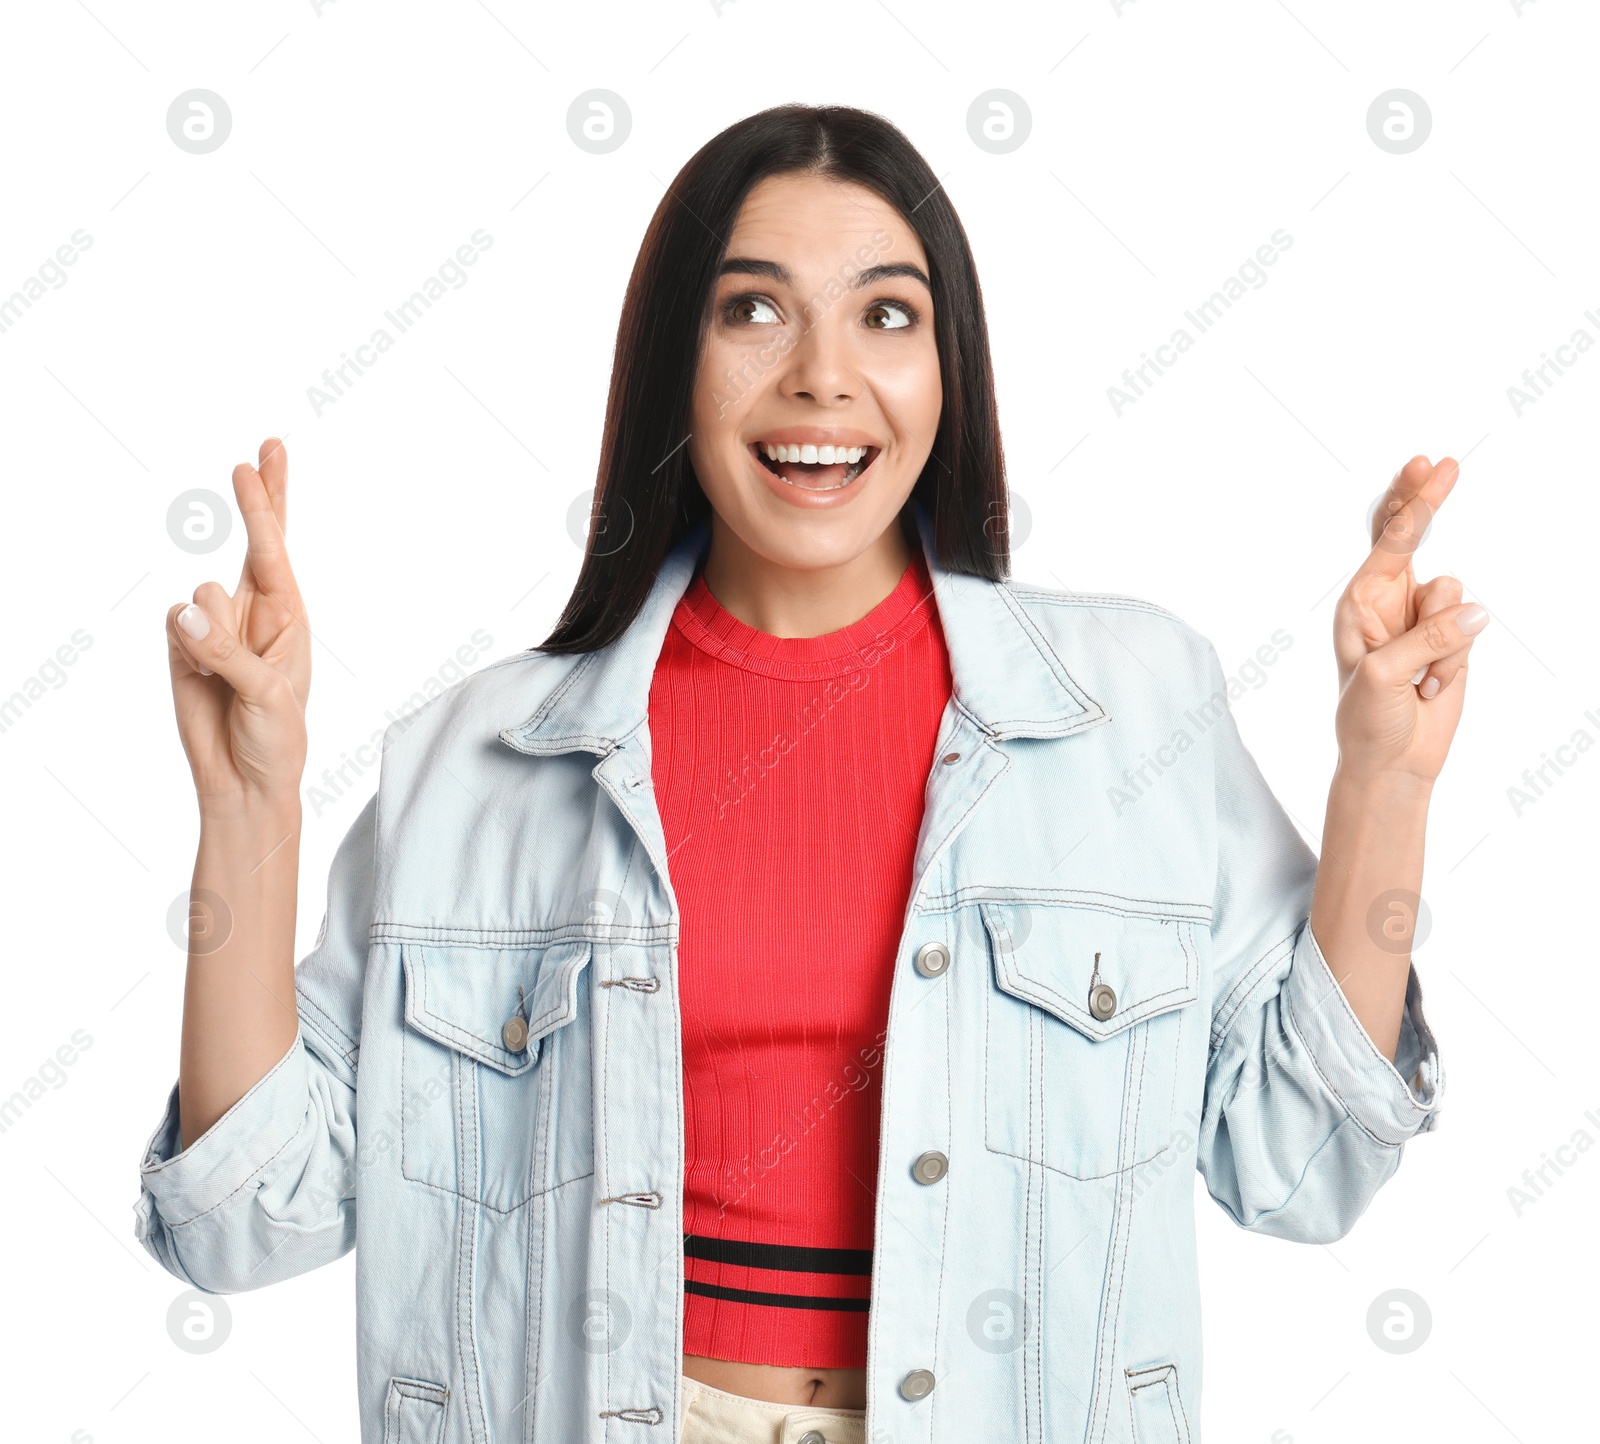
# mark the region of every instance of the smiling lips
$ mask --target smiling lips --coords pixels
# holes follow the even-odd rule
[[[836,490],[849,485],[870,468],[882,449],[861,438],[818,433],[806,435],[796,432],[778,434],[750,444],[748,449],[760,465],[787,484],[806,491]]]

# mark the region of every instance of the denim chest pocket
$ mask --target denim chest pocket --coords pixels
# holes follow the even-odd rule
[[[593,1172],[589,1025],[581,984],[593,948],[588,939],[532,947],[487,947],[458,942],[405,942],[401,950],[404,979],[404,1024],[401,1048],[401,1172],[409,1180],[441,1189],[500,1212],[515,1209],[537,1194]]]
[[[1191,1007],[1199,997],[1201,960],[1209,940],[1209,925],[1198,917],[1157,912],[1125,913],[1084,905],[984,901],[979,905],[992,956],[992,985],[987,991],[985,1078],[985,1137],[989,1150],[1025,1159],[1080,1180],[1106,1179],[1151,1160],[1174,1143],[1173,1118],[1183,1028],[1200,1026]]]

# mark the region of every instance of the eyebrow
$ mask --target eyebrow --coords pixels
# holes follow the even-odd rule
[[[733,274],[740,274],[764,277],[784,286],[793,287],[794,279],[787,267],[778,262],[742,257],[728,257],[719,266],[718,277]],[[861,289],[895,278],[908,278],[918,282],[931,293],[931,282],[922,269],[912,263],[890,263],[870,267],[857,273],[852,283],[852,289]]]

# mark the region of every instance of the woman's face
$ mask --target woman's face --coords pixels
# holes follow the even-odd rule
[[[769,177],[753,188],[737,218],[715,287],[711,319],[694,389],[688,456],[717,517],[748,549],[780,565],[807,568],[836,566],[858,557],[880,539],[895,520],[929,457],[941,412],[941,382],[925,253],[915,233],[886,201],[865,187],[806,175]],[[832,463],[808,449],[794,462],[768,456],[774,446],[834,447]]]

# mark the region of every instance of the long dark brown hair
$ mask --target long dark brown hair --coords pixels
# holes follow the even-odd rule
[[[703,146],[677,174],[650,221],[623,302],[585,557],[565,610],[541,649],[553,653],[587,652],[615,642],[638,614],[665,555],[711,509],[687,455],[688,416],[720,264],[743,201],[756,184],[770,176],[803,173],[865,186],[894,208],[918,236],[928,258],[942,387],[942,415],[928,462],[910,494],[929,510],[939,563],[949,570],[1001,580],[1009,574],[1007,493],[988,338],[975,264],[959,218],[935,174],[905,135],[882,116],[853,107],[788,104],[759,112],[728,127]]]

